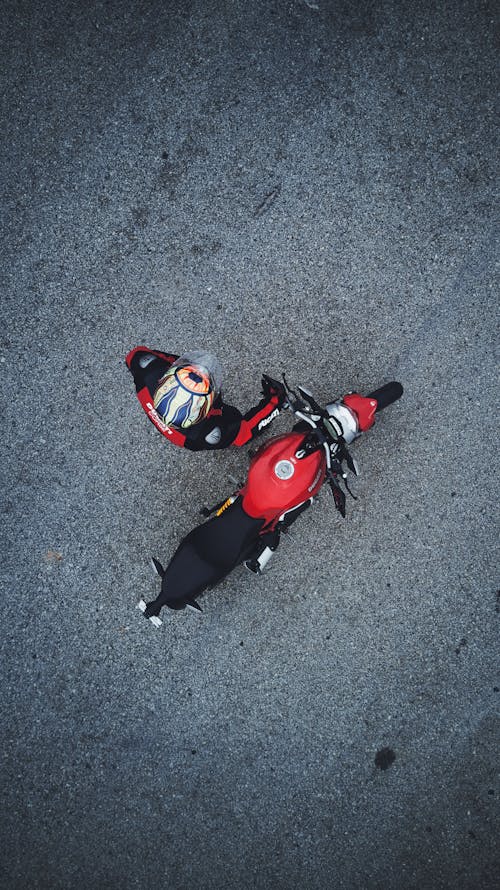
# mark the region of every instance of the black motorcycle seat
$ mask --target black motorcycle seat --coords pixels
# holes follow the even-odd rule
[[[239,496],[236,501],[228,507],[222,513],[194,529],[185,540],[191,543],[200,557],[219,568],[229,569],[237,562],[241,552],[246,549],[247,542],[257,535],[263,524],[263,519],[251,517],[243,510],[242,500]]]
[[[188,599],[195,596],[207,587],[212,586],[230,572],[232,568],[247,556],[264,522],[263,518],[252,518],[243,511],[240,497],[219,516],[216,516],[192,530],[178,547],[163,577],[162,588],[168,600]]]

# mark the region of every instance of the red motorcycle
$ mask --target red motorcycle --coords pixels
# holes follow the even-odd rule
[[[337,510],[345,517],[346,491],[353,496],[348,484],[346,469],[357,476],[358,468],[348,448],[351,442],[373,426],[377,413],[400,398],[403,392],[402,384],[395,382],[388,383],[366,397],[356,393],[350,393],[322,408],[307,388],[298,386],[298,393],[289,388],[283,375],[288,401],[285,406],[292,410],[298,421],[289,434],[275,436],[263,444],[252,457],[246,482],[226,500],[201,513],[206,517],[213,517],[195,528],[182,540],[166,570],[156,558],[152,560],[154,569],[161,578],[161,592],[155,600],[147,604],[141,599],[137,607],[157,626],[161,626],[160,611],[163,605],[173,609],[191,608],[202,612],[196,598],[205,590],[214,587],[238,565],[244,563],[250,571],[260,574],[278,546],[281,534],[312,504],[325,482],[330,486]]]

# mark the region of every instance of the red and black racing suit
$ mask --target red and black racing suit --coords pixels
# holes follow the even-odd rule
[[[178,356],[139,346],[130,351],[126,357],[126,363],[134,378],[138,398],[144,410],[152,422],[165,437],[175,444],[193,451],[221,449],[231,445],[242,446],[257,435],[277,416],[285,398],[285,394],[281,384],[263,379],[265,397],[244,415],[236,408],[223,402],[221,395],[217,396],[208,415],[205,419],[182,431],[164,424],[154,407],[153,397],[159,381]],[[139,362],[141,356],[156,356],[143,369]]]

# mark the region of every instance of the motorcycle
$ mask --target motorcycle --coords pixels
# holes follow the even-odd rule
[[[166,569],[156,558],[152,559],[153,568],[161,579],[161,591],[157,598],[148,604],[141,598],[137,606],[156,627],[162,624],[159,614],[163,605],[176,610],[186,608],[202,611],[197,599],[203,592],[219,583],[239,564],[244,564],[253,573],[260,575],[279,545],[281,534],[287,532],[291,525],[315,500],[324,484],[330,487],[337,511],[345,518],[347,493],[354,497],[349,485],[347,471],[358,476],[358,466],[349,449],[351,443],[375,424],[375,415],[401,397],[404,388],[397,382],[390,382],[366,396],[352,392],[322,407],[306,387],[298,386],[296,391],[291,389],[283,374],[283,384],[287,398],[284,406],[293,412],[297,421],[291,433],[271,437],[252,455],[247,478],[229,498],[201,512],[208,520],[193,529],[181,542]]]

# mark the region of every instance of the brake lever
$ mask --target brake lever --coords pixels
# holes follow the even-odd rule
[[[348,483],[347,479],[344,479],[344,484],[346,488],[347,491],[354,500],[355,500],[359,499],[357,497],[352,491]]]
[[[293,412],[298,411],[302,411],[307,408],[306,404],[302,401],[300,399],[296,392],[289,386],[284,372],[283,371],[282,376],[284,386],[287,393],[289,405]]]
[[[359,476],[359,469],[357,463],[352,456],[349,451],[345,442],[341,436],[338,441],[340,446],[339,453],[341,457],[341,460],[345,460],[347,465],[349,469],[355,476]]]
[[[299,392],[306,400],[314,412],[321,417],[327,416],[327,413],[324,408],[321,407],[314,398],[311,392],[305,387],[299,385],[298,388]]]
[[[331,468],[334,475],[341,478],[344,485],[347,491],[351,497],[355,500],[357,500],[357,496],[353,493],[348,483],[347,479],[347,475],[344,471],[341,461],[343,458],[339,459],[337,458],[332,460],[332,464]]]
[[[333,494],[336,508],[339,511],[344,519],[346,515],[346,498],[344,493],[340,487],[335,480],[333,475],[329,477],[329,484]]]

